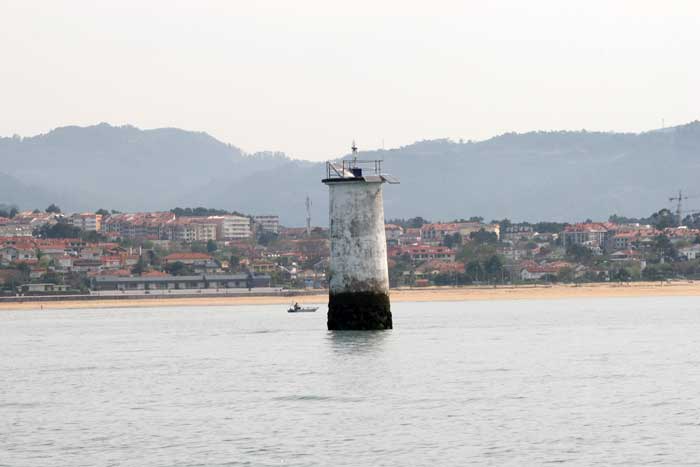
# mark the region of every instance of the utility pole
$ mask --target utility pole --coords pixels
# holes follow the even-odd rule
[[[311,214],[310,209],[312,205],[312,203],[309,196],[307,194],[305,203],[306,209],[306,231],[307,237],[309,237],[311,233]]]
[[[682,200],[687,199],[688,199],[688,196],[683,196],[682,191],[683,190],[679,190],[678,195],[677,197],[670,197],[669,200],[670,202],[677,201],[676,213],[678,225],[680,227],[682,223],[683,218],[682,217]]]

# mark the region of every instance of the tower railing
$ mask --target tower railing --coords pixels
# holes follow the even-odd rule
[[[326,179],[347,178],[359,178],[365,175],[380,175],[382,160],[363,160],[351,159],[349,160],[342,160],[338,162],[326,162]]]

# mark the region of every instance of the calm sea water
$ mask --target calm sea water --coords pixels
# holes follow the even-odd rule
[[[325,313],[288,315],[283,306],[15,312],[0,312],[0,466],[380,466],[542,465],[556,462],[571,465],[700,465],[700,299],[694,298],[627,299],[394,304],[394,331],[370,333],[332,333],[325,331]]]

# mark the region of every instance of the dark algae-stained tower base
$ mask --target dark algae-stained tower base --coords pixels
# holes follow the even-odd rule
[[[389,296],[389,288],[382,191],[383,182],[395,182],[390,176],[381,174],[380,161],[360,161],[354,160],[327,164],[327,177],[322,181],[330,187],[330,231],[331,251],[330,260],[328,330],[385,330],[393,327]],[[357,151],[353,144],[353,152]]]
[[[344,292],[336,294],[331,293],[329,299],[328,330],[373,330],[392,329],[393,325],[388,293],[358,292]]]

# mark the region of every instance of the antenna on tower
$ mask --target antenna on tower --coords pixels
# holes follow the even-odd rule
[[[309,196],[307,194],[305,203],[307,216],[306,217],[306,230],[307,236],[310,236],[311,232],[311,214],[310,209],[312,205],[312,203]]]

